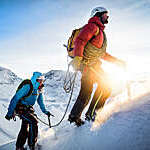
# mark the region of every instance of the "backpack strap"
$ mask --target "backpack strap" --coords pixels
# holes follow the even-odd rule
[[[96,32],[94,36],[97,36],[98,35],[100,30],[99,27],[98,27]]]
[[[28,94],[24,96],[19,100],[23,100],[31,95],[33,91],[33,85],[31,81],[32,80],[27,79],[23,81],[22,81],[20,85],[18,87],[16,91],[17,92],[25,85],[29,84],[30,85],[30,89],[28,93],[26,93]]]

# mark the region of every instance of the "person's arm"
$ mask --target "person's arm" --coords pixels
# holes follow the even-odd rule
[[[115,64],[122,67],[126,67],[126,63],[124,61],[117,58],[113,56],[106,52],[104,56],[101,58],[104,60]]]
[[[109,62],[114,63],[118,60],[117,58],[111,55],[106,52],[104,56],[103,55],[102,59]]]
[[[43,113],[47,114],[48,112],[45,107],[44,103],[43,102],[43,94],[41,93],[40,92],[37,100],[38,105],[39,103],[40,109],[41,109]]]
[[[10,117],[13,115],[14,111],[19,100],[26,95],[27,95],[30,89],[30,85],[25,85],[20,89],[18,90],[11,100],[8,108],[8,113],[6,114]]]

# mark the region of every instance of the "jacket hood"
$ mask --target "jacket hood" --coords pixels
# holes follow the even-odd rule
[[[33,76],[31,77],[31,81],[33,85],[34,90],[35,89],[39,89],[38,88],[40,84],[40,83],[35,80],[40,77],[41,75],[42,77],[42,73],[40,72],[33,72]]]
[[[105,27],[101,22],[99,18],[100,17],[95,16],[95,17],[90,18],[88,22],[89,23],[93,23],[97,24],[100,29],[103,30],[104,30]]]

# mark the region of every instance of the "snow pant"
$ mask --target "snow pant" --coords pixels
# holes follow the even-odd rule
[[[28,140],[28,145],[31,146],[35,146],[36,141],[37,143],[38,131],[38,124],[37,126],[38,122],[37,119],[34,113],[35,112],[30,110],[26,110],[28,111],[24,111],[21,115],[20,113],[20,119],[22,119],[22,123],[20,131],[17,138],[16,147],[18,148],[22,148],[26,142],[27,138]],[[31,109],[33,110],[33,108]]]
[[[97,84],[97,88],[95,92],[88,110],[86,113],[86,115],[94,116],[95,111],[100,109],[104,106],[106,99],[110,96],[111,92],[110,85],[109,87],[109,82],[107,76],[104,72],[100,67],[99,65],[95,65],[96,66],[92,67],[93,68],[87,67],[85,71],[83,71],[81,81],[81,88],[77,99],[71,111],[71,115],[75,116],[76,118],[80,118],[82,113],[84,109],[87,105],[89,102],[91,98],[91,95],[93,91],[93,86],[96,82]],[[95,72],[96,70],[96,74]]]

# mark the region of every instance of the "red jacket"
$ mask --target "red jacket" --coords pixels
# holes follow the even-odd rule
[[[102,47],[104,36],[103,38],[103,34],[102,30],[103,31],[105,27],[100,21],[98,17],[93,17],[87,22],[89,23],[85,25],[79,34],[75,41],[75,46],[74,48],[75,56],[83,56],[84,47],[85,47],[87,43],[96,33],[99,27],[99,32],[97,36],[91,41],[92,44],[98,48],[101,48]]]

